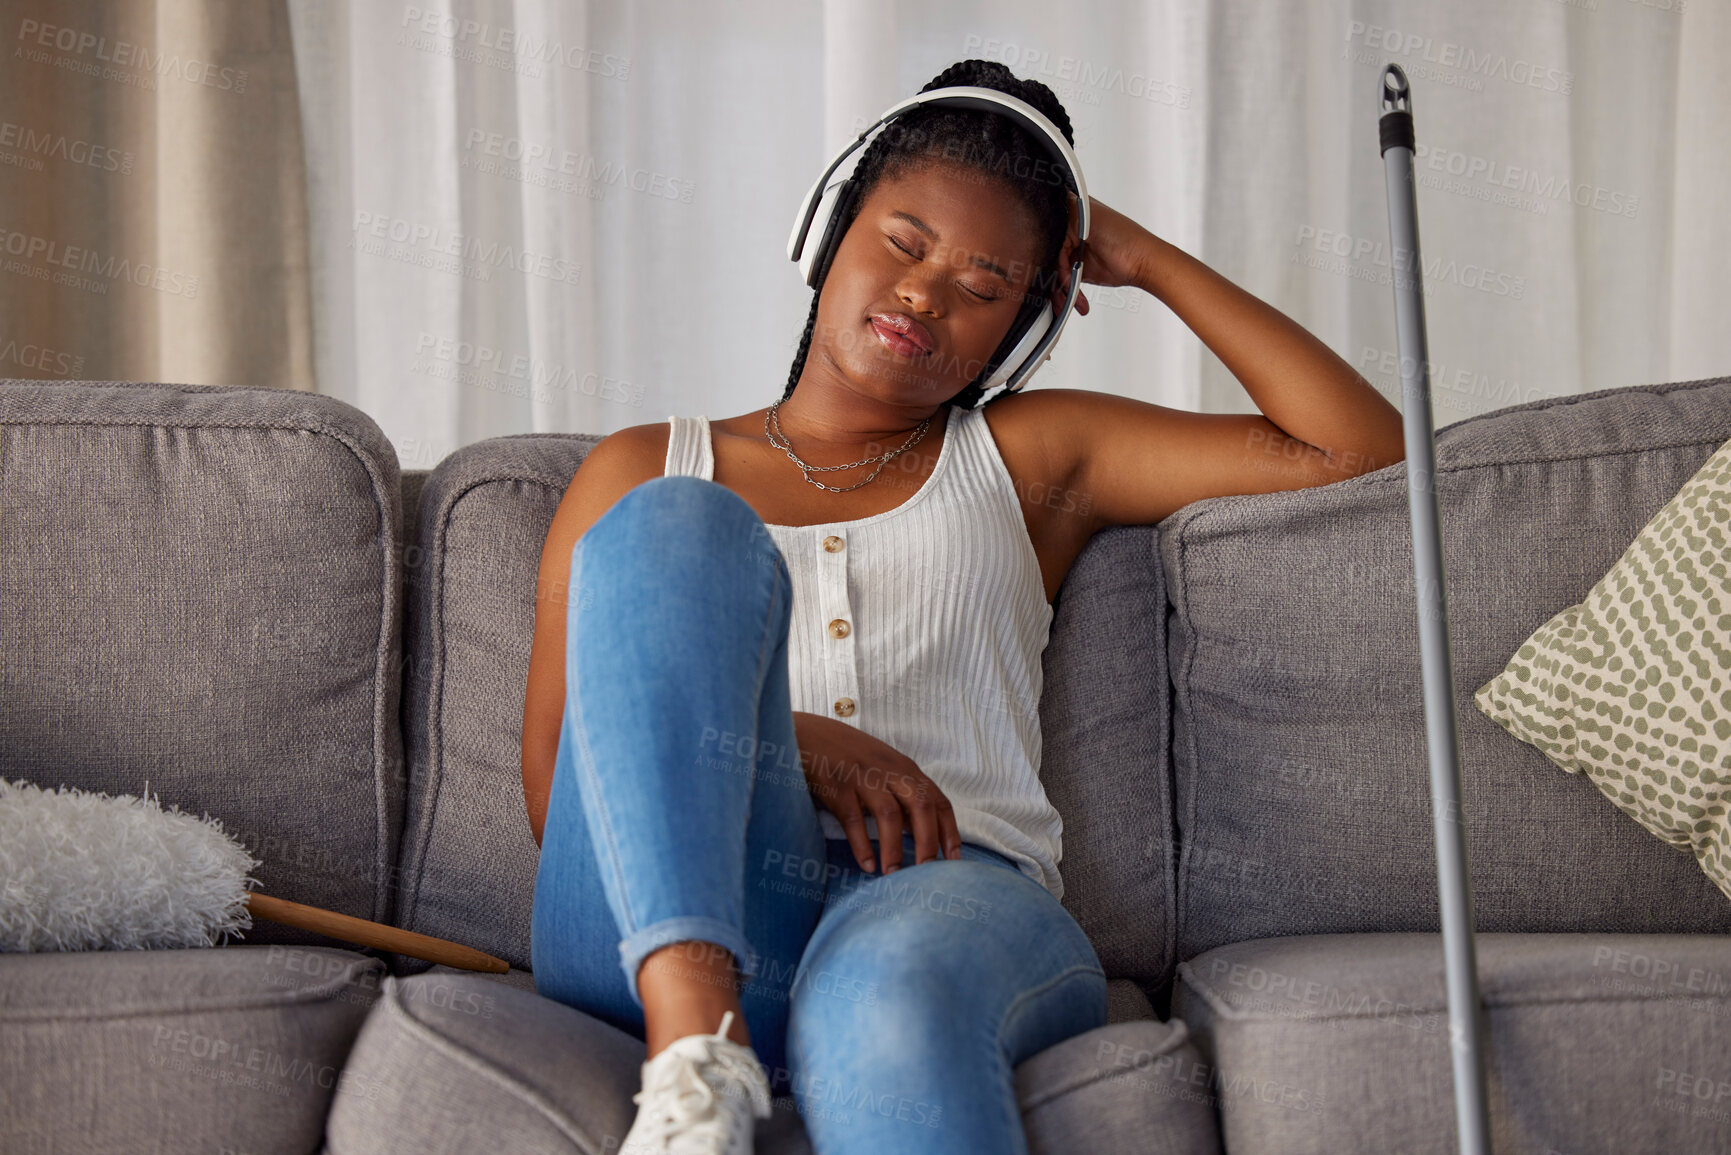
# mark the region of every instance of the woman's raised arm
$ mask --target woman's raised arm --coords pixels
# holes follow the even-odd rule
[[[1089,496],[1097,526],[1155,523],[1187,503],[1209,497],[1304,488],[1343,480],[1405,460],[1402,413],[1319,339],[1285,315],[1119,212],[1090,198],[1090,235],[1085,247],[1083,283],[1135,285],[1169,306],[1235,375],[1262,411],[1259,415],[1193,413],[1094,391],[1049,389],[1031,395],[1050,394],[1050,431],[1076,460],[1077,489]],[[1062,263],[1063,291],[1076,241],[1073,227]]]

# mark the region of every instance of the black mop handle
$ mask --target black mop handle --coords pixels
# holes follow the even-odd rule
[[[1403,394],[1403,410],[1426,724],[1459,1144],[1461,1155],[1487,1155],[1490,1149],[1471,897],[1462,811],[1458,750],[1435,467],[1413,160],[1414,140],[1409,84],[1403,70],[1390,63],[1382,74],[1380,134],[1390,220],[1391,260]]]

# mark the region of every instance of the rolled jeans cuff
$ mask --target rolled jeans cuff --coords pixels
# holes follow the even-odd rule
[[[682,916],[662,920],[641,929],[622,939],[618,947],[629,991],[639,1007],[643,1005],[637,986],[637,973],[647,955],[679,941],[699,940],[716,944],[731,951],[742,980],[757,975],[760,958],[741,932],[722,920],[704,916]]]

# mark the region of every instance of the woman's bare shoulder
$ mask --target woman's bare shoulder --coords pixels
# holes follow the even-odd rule
[[[1059,388],[1042,388],[1001,396],[980,409],[1002,454],[1014,473],[1019,465],[1029,476],[1053,485],[1064,485],[1072,478],[1083,449],[1083,433],[1090,410],[1089,401],[1099,395],[1088,391]]]
[[[630,489],[664,473],[669,424],[664,422],[625,427],[605,436],[586,452],[567,485],[549,531],[549,542],[563,550],[567,561],[571,547],[586,529]]]
[[[629,473],[647,476],[657,475],[663,472],[671,434],[671,422],[661,421],[624,427],[605,436],[590,449],[584,459],[585,464],[592,458],[606,461],[610,470],[619,469]]]

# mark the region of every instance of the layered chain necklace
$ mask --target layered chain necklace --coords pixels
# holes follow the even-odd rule
[[[893,451],[848,464],[825,467],[813,467],[804,462],[793,452],[790,442],[781,434],[777,410],[782,402],[778,400],[767,409],[765,419],[765,432],[771,444],[783,449],[784,453],[802,470],[805,480],[817,487],[832,492],[844,492],[861,487],[874,479],[888,461],[912,448],[924,436],[931,421],[930,416],[919,424],[902,447]],[[865,480],[846,487],[831,487],[811,477],[812,472],[834,471],[855,468],[873,461],[880,463]],[[773,422],[774,432],[770,431]]]

